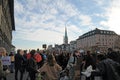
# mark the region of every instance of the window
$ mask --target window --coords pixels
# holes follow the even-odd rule
[[[106,31],[103,32],[106,33]]]
[[[86,36],[89,36],[89,34],[86,34]]]
[[[109,33],[112,34],[112,32]]]
[[[103,44],[104,46],[104,41]]]
[[[103,33],[103,31],[100,32]]]
[[[103,40],[104,42],[104,39]]]
[[[109,43],[110,45],[112,44],[110,43]]]
[[[99,40],[100,42],[100,39]]]

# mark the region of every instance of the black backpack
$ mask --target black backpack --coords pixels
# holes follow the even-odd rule
[[[31,62],[34,62],[34,64],[37,64],[33,58],[31,58],[27,60],[26,65],[26,69],[28,72],[33,71],[35,71],[35,68],[34,70],[31,64]]]

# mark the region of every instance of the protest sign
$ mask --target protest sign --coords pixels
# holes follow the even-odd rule
[[[11,63],[10,57],[8,56],[4,57],[2,57],[2,65],[10,65]]]

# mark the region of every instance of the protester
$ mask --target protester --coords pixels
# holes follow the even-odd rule
[[[73,54],[72,53],[68,62],[67,67],[69,70],[69,78],[70,80],[74,80],[75,78],[75,68],[77,61],[76,54],[75,56],[76,50]]]
[[[45,60],[47,59],[47,56],[46,51],[43,50],[43,53],[42,53]]]
[[[87,51],[87,54],[85,58],[85,70],[88,66],[92,65],[94,68],[94,64],[93,57],[90,52],[91,51]]]
[[[120,80],[120,64],[117,62],[120,62],[119,57],[120,59],[120,54],[114,51],[110,48],[109,50],[108,48],[108,53],[104,55],[100,53],[98,54],[91,54],[90,51],[87,51],[86,55],[84,57],[84,54],[81,56],[80,52],[76,50],[71,54],[66,52],[64,52],[62,51],[60,55],[60,53],[56,51],[54,54],[55,55],[49,54],[46,55],[46,52],[37,50],[31,50],[28,54],[24,54],[23,50],[20,49],[18,50],[16,55],[15,56],[15,62],[13,57],[14,57],[13,53],[10,53],[11,61],[11,63],[15,63],[15,76],[15,80],[19,80],[18,77],[18,72],[20,72],[20,80],[23,80],[23,75],[25,74],[25,75],[29,74],[28,75],[27,79],[29,80],[30,77],[30,80],[38,80],[42,78],[45,80],[79,80],[81,75],[80,74],[84,66],[85,68],[83,69],[87,69],[90,65],[91,67],[91,76],[87,76],[86,79],[87,80],[95,80],[94,77],[99,76],[103,79],[101,80]],[[1,62],[1,58],[3,58],[3,56],[6,56],[6,52],[4,48],[0,48],[0,80],[3,78],[5,80],[6,80],[6,74],[7,72],[5,68],[5,65],[3,69],[3,63]],[[11,72],[13,72],[13,68],[14,64],[11,64],[10,69]],[[27,73],[24,73],[26,68],[27,72]],[[83,63],[85,64],[82,64],[82,60],[83,60]],[[54,56],[56,56],[56,60],[55,58]],[[56,61],[57,58],[57,63]],[[3,71],[4,69],[5,71]],[[88,70],[84,70],[86,71]],[[82,68],[81,66],[82,65]]]
[[[102,80],[120,80],[120,75],[116,72],[119,70],[116,70],[118,66],[120,69],[120,64],[116,62],[109,58],[106,58],[105,55],[101,54],[100,53],[97,57],[97,63],[98,61],[97,68],[99,70],[95,71],[92,72],[92,76],[101,76],[102,78]]]
[[[9,55],[11,59],[10,72],[13,73],[14,71],[14,60],[15,62],[14,57],[14,53],[12,51]]]
[[[80,74],[81,70],[80,69],[82,62],[82,57],[79,50],[76,50],[75,52],[75,56],[77,60],[76,62],[75,69],[75,80],[81,79],[80,78]]]
[[[34,56],[35,56],[36,51],[35,50],[31,50],[30,55],[31,53],[31,56],[27,63],[28,68],[27,66],[28,69],[30,80],[35,80],[36,78],[36,76],[35,76],[37,72],[37,62]]]
[[[64,55],[63,54],[65,53],[62,52],[58,55],[57,62],[63,69],[63,63],[64,65],[63,59],[64,61]]]
[[[108,51],[107,57],[117,62],[119,62],[119,54],[115,51],[108,52],[110,51]]]
[[[90,51],[87,51],[86,56],[85,56],[83,61],[85,62],[85,67],[84,65],[85,70],[91,65],[94,70],[96,68],[96,64],[94,60],[94,58]],[[94,78],[92,77],[86,77],[86,80],[90,80]]]
[[[23,56],[24,54],[23,50],[19,49],[18,51],[17,49],[17,54],[15,56],[15,80],[18,80],[18,70],[20,73],[20,80],[23,80],[23,77],[25,69],[24,67],[25,63],[24,65],[25,60]]]
[[[40,73],[44,72],[46,74],[44,75],[45,77],[44,76],[45,80],[58,80],[59,75],[58,77],[59,72],[63,69],[56,63],[55,57],[52,55],[48,55],[47,60],[47,62],[38,70]]]
[[[7,78],[6,77],[9,72],[8,69],[4,71],[3,68],[2,60],[1,60],[3,56],[7,55],[6,54],[6,52],[5,48],[1,47],[0,48],[0,80],[2,79],[7,80]]]
[[[65,52],[63,54],[63,61],[62,65],[63,71],[66,67],[70,56],[69,57],[69,53]]]
[[[113,51],[113,49],[112,48],[108,48],[108,52],[107,55],[111,54]]]

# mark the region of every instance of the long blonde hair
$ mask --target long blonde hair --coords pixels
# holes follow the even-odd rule
[[[4,47],[0,47],[0,54],[2,54],[2,56],[6,56],[6,49]]]

